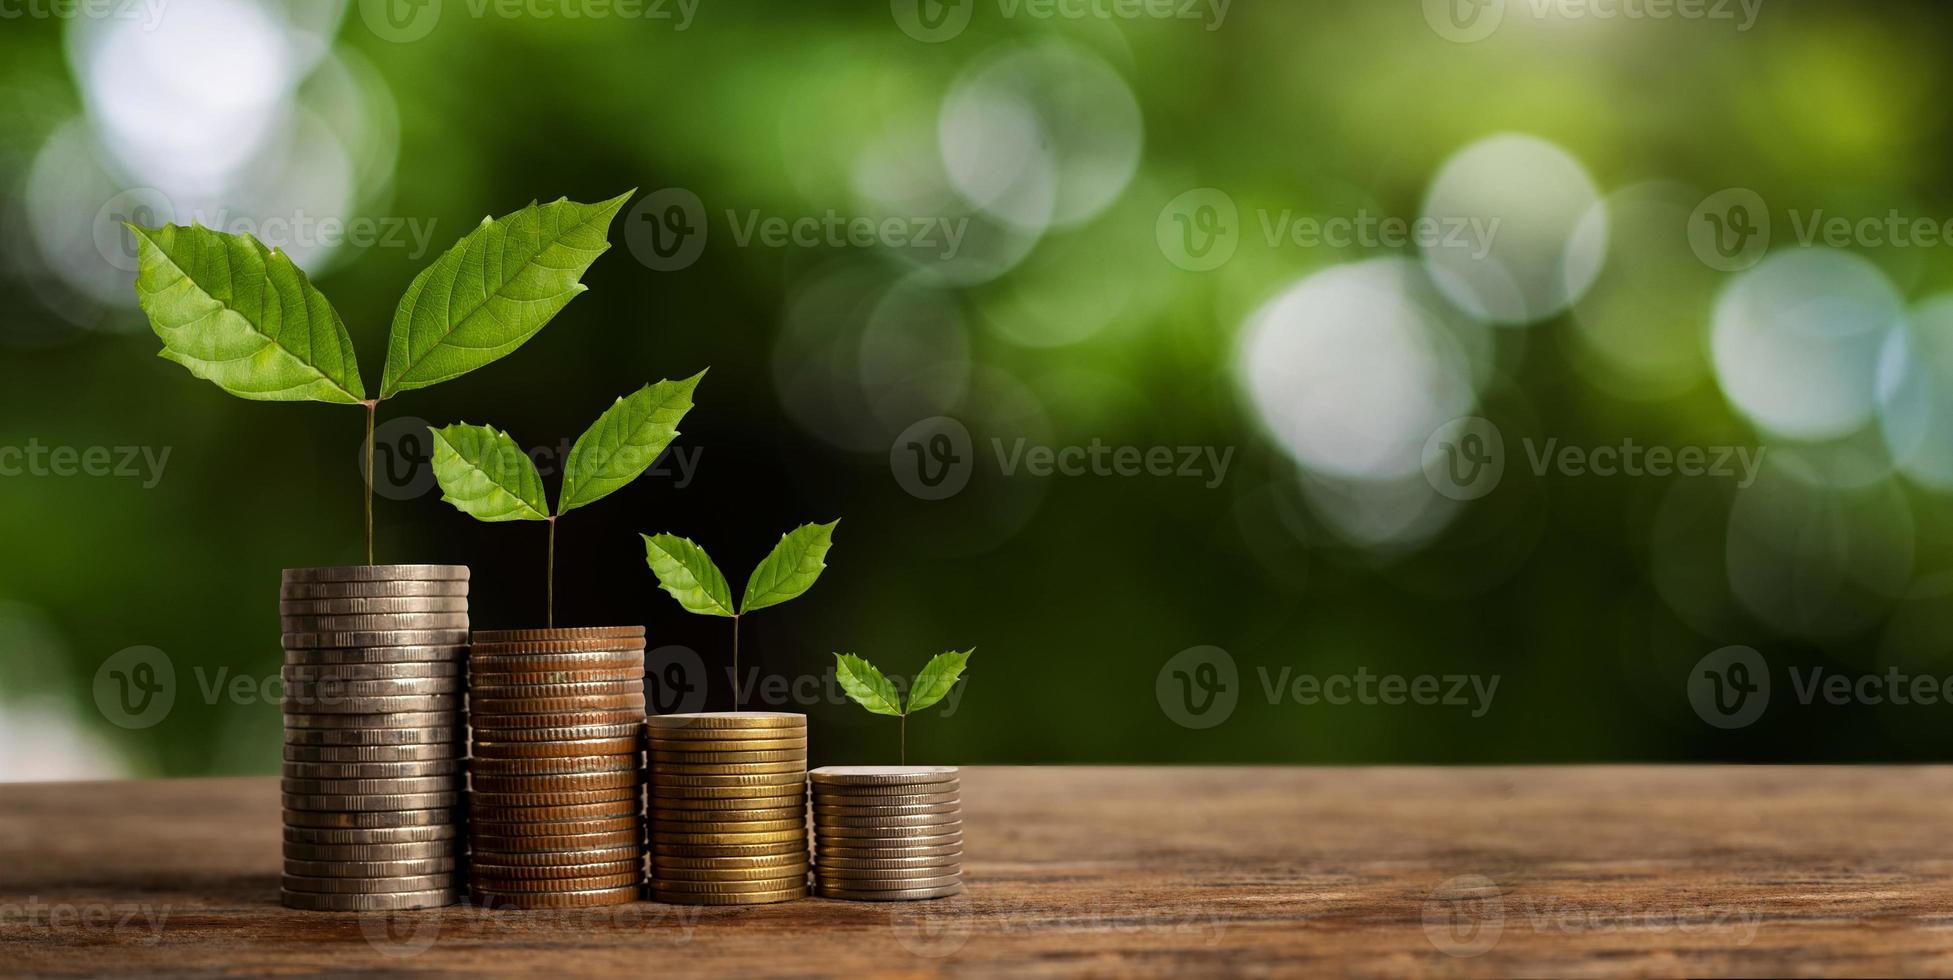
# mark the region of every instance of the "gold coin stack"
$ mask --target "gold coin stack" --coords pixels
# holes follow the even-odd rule
[[[465,728],[461,671],[467,652],[469,570],[459,565],[393,565],[288,569],[283,574],[281,589],[285,741],[283,771],[284,874],[281,895],[285,907],[324,911],[370,911],[436,908],[460,899],[461,840],[459,809],[464,782]]]
[[[814,880],[819,897],[865,901],[899,901],[947,897],[961,893],[962,830],[958,770],[952,767],[823,767],[810,772],[815,848]]]
[[[721,712],[656,715],[645,720],[651,786],[652,899],[671,903],[703,905],[763,904],[805,898],[808,857],[805,804],[807,729],[805,715],[773,712]]]
[[[469,679],[473,757],[470,768],[470,888],[479,904],[517,909],[578,908],[624,904],[640,898],[644,880],[642,774],[640,731],[644,714],[644,628],[638,627],[476,631],[470,660]]]

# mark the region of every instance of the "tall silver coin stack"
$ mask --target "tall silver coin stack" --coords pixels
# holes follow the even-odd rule
[[[644,628],[640,626],[476,631],[469,668],[472,739],[470,806],[470,889],[479,904],[514,909],[584,908],[623,904],[641,899],[645,873],[643,855],[643,773],[640,734],[644,712]]]
[[[463,845],[460,804],[465,783],[466,730],[462,671],[467,657],[469,569],[450,565],[388,565],[285,570],[281,588],[285,742],[283,771],[284,851],[283,903],[289,908],[328,911],[366,911],[434,908],[454,904],[461,896]]]
[[[701,905],[755,905],[805,898],[808,863],[805,803],[807,727],[805,714],[774,712],[667,713],[645,719],[651,792],[652,881],[649,892],[654,901]]]
[[[963,888],[961,876],[962,832],[958,770],[954,767],[820,767],[809,772],[815,838],[814,879],[819,897],[863,901],[896,901],[941,898],[959,894]]]

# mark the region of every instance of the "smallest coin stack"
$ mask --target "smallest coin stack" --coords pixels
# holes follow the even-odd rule
[[[644,709],[643,627],[477,631],[469,666],[473,757],[470,769],[470,888],[479,905],[518,909],[584,908],[628,903],[639,899],[644,881],[640,731]]]
[[[943,898],[961,893],[962,830],[958,770],[953,767],[856,767],[821,767],[810,772],[815,843],[814,879],[819,897],[863,901],[898,901]]]
[[[651,785],[652,899],[669,903],[704,905],[757,905],[805,898],[808,865],[805,801],[807,728],[804,714],[768,712],[725,712],[656,715],[646,719]]]

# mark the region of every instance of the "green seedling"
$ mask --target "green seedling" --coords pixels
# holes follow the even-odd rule
[[[749,577],[742,601],[735,607],[726,578],[698,544],[671,534],[643,535],[649,565],[661,587],[691,613],[732,618],[732,670],[734,711],[740,710],[738,671],[740,618],[753,611],[795,599],[810,589],[826,567],[824,558],[830,549],[837,520],[826,524],[805,524],[787,533]]]
[[[679,434],[676,427],[693,405],[693,391],[706,372],[687,378],[648,385],[614,403],[574,444],[566,460],[556,508],[552,512],[547,505],[540,475],[532,458],[504,431],[461,423],[433,430],[433,470],[447,503],[485,522],[540,521],[547,523],[546,595],[547,625],[553,627],[553,571],[556,522],[563,514],[606,497],[644,473]]]
[[[580,276],[608,247],[609,224],[633,191],[606,201],[587,205],[560,199],[482,222],[415,277],[395,310],[379,393],[368,398],[350,336],[339,314],[287,255],[249,235],[234,235],[198,226],[129,227],[137,242],[139,267],[135,285],[140,305],[164,346],[160,354],[239,398],[269,401],[317,401],[365,408],[365,551],[367,565],[374,562],[372,482],[375,420],[380,400],[457,377],[506,356],[539,332],[569,301],[586,290]]]
[[[909,715],[937,704],[946,696],[962,676],[969,658],[974,653],[973,649],[962,652],[945,652],[932,658],[910,684],[906,701],[891,680],[861,657],[848,653],[836,653],[836,676],[845,694],[872,713],[900,718],[900,760],[906,765],[906,720]]]

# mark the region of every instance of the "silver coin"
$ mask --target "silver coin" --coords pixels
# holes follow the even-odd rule
[[[282,767],[282,775],[288,778],[318,780],[418,778],[452,775],[459,776],[463,774],[463,760],[455,758],[446,759],[396,762],[304,762],[286,761]]]
[[[359,647],[307,650],[285,649],[284,662],[287,667],[330,667],[376,664],[422,663],[463,664],[468,657],[468,647],[464,644],[441,644],[389,647]]]
[[[287,682],[318,683],[348,681],[368,681],[414,679],[450,679],[458,681],[463,679],[462,664],[460,660],[446,661],[358,664],[314,665],[288,665],[281,668],[281,679]]]
[[[473,733],[475,741],[490,743],[522,743],[576,741],[618,738],[633,735],[641,729],[639,725],[632,723],[603,724],[547,728],[498,728],[481,723],[490,720],[477,718]]]
[[[460,886],[460,876],[451,872],[438,874],[363,878],[357,877],[332,877],[283,875],[282,888],[291,892],[341,894],[378,894],[441,890]]]
[[[458,838],[432,841],[370,844],[314,844],[286,841],[283,845],[283,856],[287,861],[346,862],[355,863],[441,859],[453,859],[462,848],[462,843]]]
[[[960,881],[960,866],[932,869],[872,869],[844,868],[816,865],[814,875],[817,883],[827,883],[846,888],[868,889],[903,888],[926,888],[939,887]]]
[[[280,596],[282,601],[307,601],[350,598],[401,598],[442,597],[465,598],[470,594],[468,581],[396,580],[392,581],[309,583],[285,583],[281,585]]]
[[[816,884],[815,894],[823,898],[862,901],[903,901],[933,899],[954,896],[963,893],[964,885],[960,882],[937,888],[902,889],[896,890],[864,890],[848,889],[826,884]]]
[[[821,868],[834,869],[889,870],[908,869],[960,868],[962,849],[958,847],[953,849],[946,849],[945,853],[906,857],[860,857],[840,855],[824,851],[819,855],[817,863]]]
[[[832,794],[815,788],[810,796],[815,806],[837,810],[860,810],[872,812],[887,808],[947,805],[960,805],[960,793],[950,793],[911,795],[849,796]]]
[[[815,785],[900,785],[934,783],[957,777],[960,771],[955,767],[925,766],[827,766],[809,770],[809,778]]]
[[[938,828],[915,828],[917,833],[890,832],[879,836],[855,836],[835,835],[827,828],[816,825],[814,829],[814,839],[818,846],[854,849],[861,848],[887,849],[927,847],[946,844],[961,844],[963,835],[959,826],[951,830],[937,833]]]
[[[840,847],[827,843],[817,842],[818,861],[930,861],[948,857],[960,859],[963,849],[960,838],[953,842],[918,847],[888,846],[876,845],[872,842],[856,841],[867,846],[857,847]]]
[[[460,827],[454,824],[382,828],[321,828],[286,826],[283,830],[283,840],[289,845],[304,845],[318,847],[378,846],[400,844],[439,844],[458,849],[466,845],[460,838]]]
[[[867,816],[843,816],[820,812],[817,808],[814,814],[815,824],[823,832],[838,836],[871,836],[878,833],[899,832],[942,826],[961,827],[961,809],[904,816],[883,815]]]
[[[468,629],[403,629],[398,630],[321,631],[311,632],[284,632],[280,638],[284,650],[303,650],[403,646],[454,645],[467,643]]]
[[[284,825],[289,828],[360,830],[432,827],[448,827],[460,824],[464,818],[462,812],[454,806],[436,809],[377,811],[360,811],[314,810],[286,808],[282,815]]]
[[[466,776],[458,772],[443,775],[416,777],[321,779],[294,777],[281,778],[280,788],[283,793],[294,795],[329,796],[406,795],[459,792],[465,788]]]
[[[279,604],[281,615],[359,615],[413,613],[467,613],[469,600],[464,596],[407,596],[403,597],[355,597],[296,599],[282,599]]]
[[[309,700],[328,700],[344,698],[399,697],[462,693],[463,687],[460,676],[445,677],[417,677],[368,680],[347,680],[339,679],[286,681],[285,701],[302,703]]]
[[[389,711],[375,713],[349,710],[344,712],[300,713],[288,712],[283,716],[286,729],[363,729],[408,728],[457,728],[466,723],[464,713],[451,709],[409,712]]]
[[[810,787],[817,798],[824,798],[837,802],[859,802],[872,805],[880,805],[883,798],[896,798],[920,796],[957,796],[960,792],[959,780],[952,779],[943,782],[922,784],[892,784],[877,786],[814,784]]]
[[[380,894],[325,894],[296,892],[281,890],[282,904],[288,908],[311,911],[369,912],[378,911],[398,911],[439,908],[457,904],[462,894],[457,886],[429,891]]]
[[[879,818],[910,817],[961,813],[961,802],[890,806],[859,806],[826,804],[816,797],[813,802],[812,811],[818,819],[825,817],[839,817],[872,820]]]
[[[408,746],[438,746],[441,750],[458,755],[465,754],[463,744],[467,732],[452,721],[449,725],[414,728],[285,728],[284,739],[288,748],[374,748]]]
[[[386,861],[308,861],[287,858],[283,863],[285,875],[324,878],[367,879],[433,875],[455,872],[458,859],[452,854],[443,857]]]
[[[283,807],[289,810],[330,812],[335,813],[363,811],[401,811],[443,809],[453,808],[462,802],[462,794],[458,792],[431,792],[412,794],[354,795],[282,794]]]
[[[282,583],[398,581],[402,580],[465,581],[471,577],[467,566],[427,564],[396,564],[392,565],[358,565],[284,569],[281,578]]]
[[[387,632],[409,630],[429,630],[466,629],[470,620],[466,612],[439,612],[433,613],[334,614],[322,615],[280,615],[281,630],[286,633],[345,632],[352,631]]]

